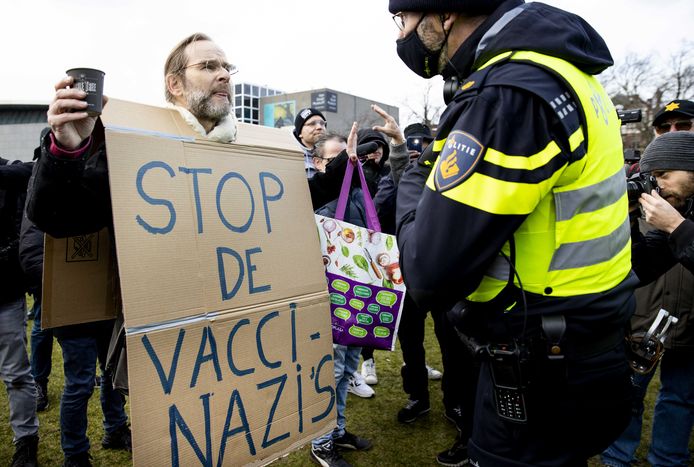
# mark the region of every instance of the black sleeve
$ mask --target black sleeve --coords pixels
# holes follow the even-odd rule
[[[324,173],[318,172],[308,180],[313,209],[314,211],[320,208],[326,204],[339,197],[340,191],[346,168],[348,161],[347,150],[343,150],[327,165]]]
[[[679,262],[692,273],[694,274],[694,221],[689,219],[685,219],[680,226],[671,233],[669,237],[669,245],[672,252]]]
[[[566,166],[570,157],[563,149],[544,165],[532,170],[507,169],[488,160],[491,153],[528,157],[537,154],[554,141],[561,148],[568,147],[566,131],[548,105],[535,96],[513,88],[491,87],[449,106],[441,120],[455,122],[448,125],[448,140],[435,150],[445,152],[446,145],[464,134],[480,143],[482,157],[474,166],[459,173],[470,173],[453,187],[438,189],[434,181],[441,159],[433,169],[421,160],[407,168],[398,187],[397,208],[397,231],[401,267],[408,291],[420,306],[447,309],[470,294],[479,285],[484,273],[533,208],[551,191],[551,185],[538,183],[552,177]],[[501,211],[523,199],[528,208],[527,212],[488,212],[452,194],[453,188],[469,183],[474,173],[479,173],[475,183],[478,197],[493,197]],[[513,185],[535,184],[535,190],[497,192],[494,180],[519,181]]]
[[[694,273],[694,222],[686,218],[683,223],[669,235],[665,232],[657,230],[652,230],[643,235],[637,232],[632,232],[632,268],[638,277],[642,285],[652,282],[664,274],[676,264],[680,263],[691,272]]]
[[[81,157],[76,159],[68,159],[56,157],[49,152],[50,139],[48,134],[41,145],[41,155],[35,165],[26,207],[29,219],[41,230],[55,237],[64,237],[78,235],[97,231],[112,223],[111,205],[105,145],[101,143],[97,147],[91,148]]]
[[[10,191],[25,192],[32,172],[33,162],[21,162],[23,163],[18,163],[0,166],[0,189]]]

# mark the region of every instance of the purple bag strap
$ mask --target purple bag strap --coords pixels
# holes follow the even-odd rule
[[[366,218],[367,228],[377,232],[381,232],[381,227],[373,200],[369,192],[361,164],[356,163],[360,179],[366,213]],[[335,216],[336,220],[344,220],[345,213],[350,191],[352,178],[355,164],[348,160],[346,169],[336,209]]]

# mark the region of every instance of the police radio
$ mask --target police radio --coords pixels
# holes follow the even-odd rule
[[[514,343],[506,345],[488,345],[488,350],[490,358],[490,368],[493,385],[495,403],[497,414],[500,418],[519,423],[526,423],[528,419],[525,398],[525,394],[528,383],[525,368],[527,361],[526,351]]]
[[[670,326],[678,322],[678,318],[671,316],[665,309],[660,309],[653,323],[646,333],[642,332],[632,334],[628,339],[628,343],[627,347],[629,364],[634,372],[644,375],[651,372],[662,357],[664,352],[664,342],[667,336],[667,332]]]

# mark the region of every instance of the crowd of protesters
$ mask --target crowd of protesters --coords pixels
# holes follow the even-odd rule
[[[402,356],[403,407],[393,417],[394,423],[413,423],[431,411],[429,380],[440,380],[445,414],[459,432],[451,448],[435,455],[440,465],[582,465],[598,453],[606,466],[630,466],[640,441],[644,396],[661,356],[660,383],[648,460],[654,466],[689,465],[688,444],[694,420],[693,320],[688,319],[694,308],[694,101],[677,99],[666,104],[651,121],[656,138],[645,150],[640,164],[611,174],[596,145],[612,160],[621,149],[616,115],[587,116],[581,99],[596,75],[612,62],[601,38],[584,21],[559,10],[515,0],[427,4],[413,0],[390,0],[390,8],[399,27],[398,54],[420,76],[476,77],[460,83],[436,132],[419,121],[401,128],[396,119],[374,104],[371,109],[383,123],[364,129],[354,124],[348,134],[333,133],[329,119],[315,107],[299,110],[292,133],[301,148],[313,212],[333,217],[347,165],[359,163],[366,179],[365,190],[354,180],[344,221],[366,227],[364,197],[373,198],[383,232],[396,235],[404,255],[402,267],[407,288],[398,334]],[[132,449],[124,396],[112,385],[118,369],[109,363],[109,347],[123,322],[109,321],[41,329],[41,278],[44,232],[60,237],[89,233],[112,225],[106,146],[92,135],[98,118],[85,113],[85,95],[68,76],[58,81],[33,163],[0,161],[0,333],[0,373],[7,388],[15,450],[12,467],[38,465],[39,413],[53,408],[48,389],[54,337],[61,347],[65,380],[60,403],[60,438],[66,467],[91,465],[86,406],[98,383],[103,414],[104,449]],[[220,47],[204,34],[193,34],[177,44],[165,62],[166,99],[201,137],[223,143],[233,143],[238,132],[232,110],[231,77],[235,70]],[[337,423],[333,430],[311,441],[310,459],[322,466],[350,466],[340,452],[371,449],[370,434],[347,431],[347,396],[374,397],[379,356],[374,349],[334,344]],[[589,214],[605,208],[625,217],[604,246],[575,232],[556,234],[563,247],[581,243],[608,251],[593,262],[593,251],[579,250],[585,257],[547,258],[556,288],[537,292],[537,273],[524,257],[538,211],[546,208],[541,222],[586,224]],[[679,319],[645,374],[631,371],[624,336],[634,352],[661,307]],[[423,272],[444,248],[436,235],[419,238],[438,229],[446,230],[445,239],[463,235],[471,244],[454,248],[448,259],[459,261],[458,253],[467,255],[460,277],[475,278],[469,285],[437,283]],[[536,19],[564,34],[563,60],[554,60],[551,44],[522,41],[518,57],[504,54]],[[424,346],[425,318],[431,313],[444,371],[428,366]],[[486,198],[473,190],[492,186],[529,195],[512,207]],[[601,273],[611,285],[607,289],[575,284],[583,271],[613,261],[615,266]],[[532,375],[516,386],[502,384],[502,368],[509,355],[519,359],[517,368]],[[606,422],[578,443],[566,439],[565,427],[600,425],[599,412],[610,413]],[[34,296],[34,320],[29,353],[26,341],[26,292]],[[652,174],[657,190],[644,189],[631,198],[625,190],[627,174],[638,191],[646,174]],[[471,63],[470,55],[482,40],[485,46],[480,52],[493,64]],[[503,132],[516,125],[536,140],[520,141]],[[556,190],[526,210],[525,205],[551,182]],[[506,234],[491,247],[479,239],[492,229]],[[579,303],[601,316],[595,319],[570,314]],[[583,53],[569,47],[577,38],[591,42],[592,50]],[[581,179],[582,164],[600,167]],[[588,128],[597,139],[587,140],[582,128]],[[567,206],[549,205],[552,195]],[[526,325],[537,332],[525,341]],[[575,274],[572,280],[554,280],[564,274]],[[423,255],[433,241],[432,256]],[[604,93],[591,87],[600,101]],[[441,40],[438,50],[428,41]],[[551,76],[545,68],[562,70]]]

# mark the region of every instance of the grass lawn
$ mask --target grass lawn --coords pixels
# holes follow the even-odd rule
[[[436,453],[449,447],[455,436],[455,428],[444,418],[440,394],[440,382],[430,381],[432,409],[429,414],[412,424],[404,425],[397,422],[396,413],[404,404],[406,397],[401,388],[400,368],[402,363],[402,354],[398,350],[394,352],[377,351],[376,356],[379,384],[375,386],[376,396],[371,399],[362,399],[349,394],[347,410],[347,429],[372,440],[375,447],[368,452],[346,453],[345,458],[355,466],[434,466]],[[63,379],[62,364],[60,349],[56,342],[54,346],[52,373],[49,385],[50,408],[39,414],[40,428],[39,462],[44,466],[61,466],[63,456],[60,446],[59,417],[59,402]],[[97,387],[89,404],[89,426],[88,435],[92,445],[91,452],[94,466],[128,466],[131,461],[129,453],[103,450],[100,443],[103,436],[102,419]],[[14,451],[8,418],[7,395],[3,390],[0,399],[0,462],[8,464]],[[441,370],[440,352],[436,343],[431,319],[427,319],[426,346],[429,364]],[[309,448],[305,447],[274,463],[281,466],[299,466],[310,465]],[[649,392],[644,427],[645,438],[650,432],[652,409],[658,385],[652,384]],[[640,459],[645,458],[646,443],[642,443],[638,453]],[[594,466],[602,465],[596,460],[591,460],[589,465]],[[649,465],[644,462],[636,465],[643,466]]]

